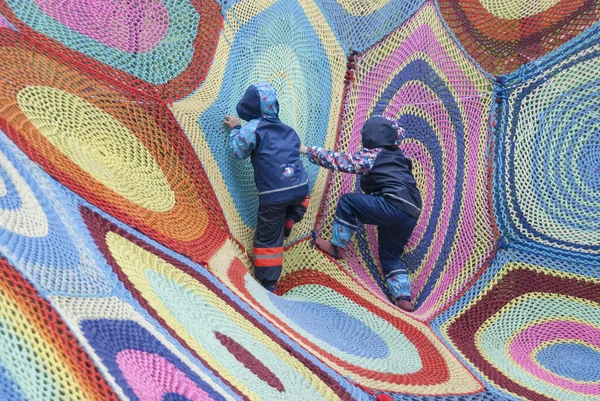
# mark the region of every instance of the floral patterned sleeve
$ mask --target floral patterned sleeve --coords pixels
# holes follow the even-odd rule
[[[311,162],[322,167],[341,172],[356,174],[368,174],[372,168],[378,155],[382,148],[364,149],[354,153],[349,153],[329,151],[319,147],[309,147],[306,152],[306,155]]]
[[[258,125],[259,119],[253,120],[242,126],[235,127],[231,130],[229,140],[233,153],[234,157],[242,159],[249,157],[256,143],[256,126]]]

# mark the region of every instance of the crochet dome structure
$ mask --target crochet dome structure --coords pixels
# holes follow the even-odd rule
[[[386,400],[431,401],[600,401],[600,0],[565,0],[0,0],[0,401]],[[355,176],[326,171],[304,161],[310,178],[311,204],[285,245],[283,274],[273,295],[253,279],[252,243],[258,205],[250,162],[232,157],[222,116],[232,114],[247,85],[267,80],[277,88],[282,120],[296,130],[304,143],[342,151],[358,151],[362,124],[374,114],[398,119],[406,133],[401,149],[413,160],[414,174],[423,198],[423,211],[403,257],[410,272],[415,310],[409,314],[392,305],[378,262],[376,229],[360,226],[343,259],[333,260],[310,244],[311,230],[330,239],[333,213],[341,194],[359,190]]]

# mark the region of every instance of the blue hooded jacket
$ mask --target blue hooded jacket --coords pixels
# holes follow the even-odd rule
[[[309,187],[309,180],[300,159],[300,139],[294,129],[282,123],[278,116],[279,106],[274,87],[268,83],[258,82],[249,86],[236,108],[238,116],[248,122],[243,126],[234,127],[230,135],[230,142],[235,156],[241,158],[250,156],[254,171],[254,178],[258,193],[260,204],[273,204],[285,202],[299,197],[308,195]]]

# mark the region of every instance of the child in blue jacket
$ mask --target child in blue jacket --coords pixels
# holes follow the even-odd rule
[[[230,144],[235,158],[250,158],[254,169],[254,180],[258,191],[259,203],[256,232],[254,237],[255,275],[259,282],[268,290],[273,292],[282,270],[283,246],[284,237],[289,236],[293,225],[302,219],[307,208],[309,199],[309,179],[301,163],[299,149],[301,144],[298,136],[294,129],[282,123],[278,117],[279,107],[275,89],[270,83],[258,82],[249,86],[236,108],[237,115],[248,122],[242,126],[238,118],[226,115],[224,124],[230,128]]]
[[[335,258],[339,258],[357,227],[358,222],[377,225],[379,257],[387,285],[399,307],[412,312],[410,282],[407,270],[401,258],[404,249],[415,227],[421,211],[422,201],[412,171],[412,161],[403,154],[399,147],[399,143],[404,131],[396,121],[379,116],[375,116],[367,120],[361,130],[363,149],[353,154],[328,151],[321,148],[301,146],[301,153],[305,154],[312,163],[332,170],[360,175],[360,185],[363,193],[345,193],[340,199],[336,210],[332,229],[333,233],[332,241],[327,241],[313,234],[315,245]]]

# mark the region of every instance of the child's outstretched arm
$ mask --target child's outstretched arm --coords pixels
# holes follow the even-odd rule
[[[234,156],[243,159],[249,157],[256,143],[256,138],[255,129],[258,121],[250,121],[242,127],[239,118],[232,116],[225,116],[224,120],[224,124],[231,129],[229,140]]]
[[[337,152],[323,149],[319,147],[307,147],[302,145],[300,151],[308,157],[309,161],[317,165],[336,171],[357,174],[368,174],[372,168],[378,155],[382,148],[364,149],[354,153]]]

